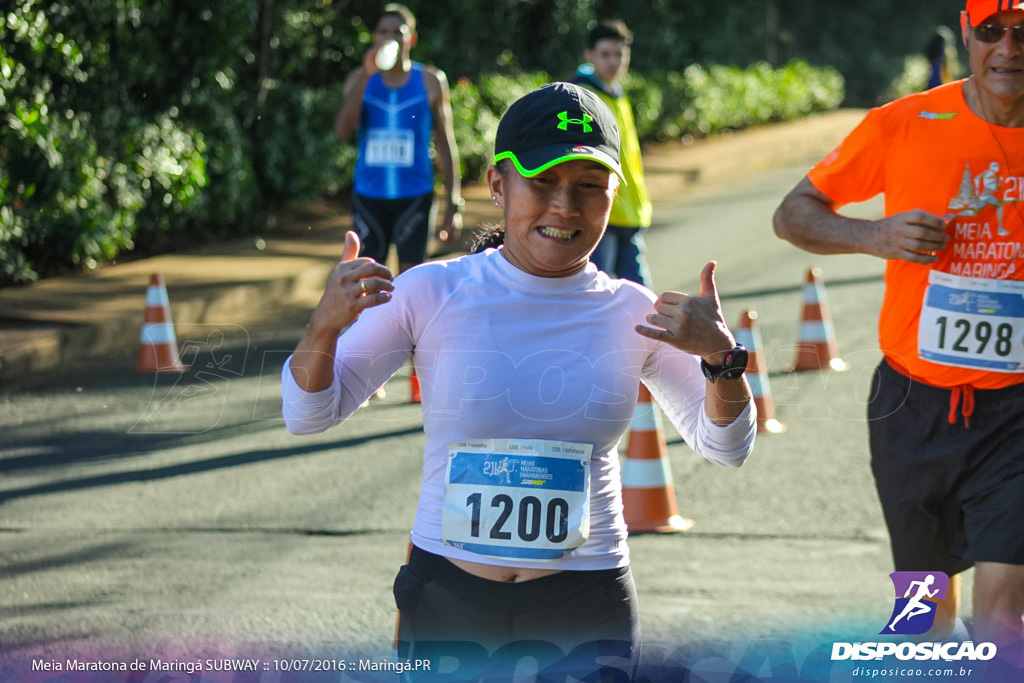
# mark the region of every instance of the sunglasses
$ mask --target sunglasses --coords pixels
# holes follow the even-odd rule
[[[1000,42],[1007,31],[1012,32],[1013,40],[1017,43],[1024,44],[1024,23],[1009,27],[999,24],[983,24],[973,27],[974,36],[980,41],[986,43],[996,43]]]

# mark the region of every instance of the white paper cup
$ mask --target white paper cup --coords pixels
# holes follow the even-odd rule
[[[381,45],[375,56],[375,63],[378,69],[382,71],[387,71],[394,67],[397,62],[399,47],[398,41],[392,40],[388,40]]]

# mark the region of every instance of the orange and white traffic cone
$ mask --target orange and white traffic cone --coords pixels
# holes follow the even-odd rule
[[[842,371],[847,369],[847,365],[839,356],[838,348],[820,269],[816,267],[808,269],[803,290],[803,312],[796,358],[788,371],[798,371],[828,369]]]
[[[147,303],[140,335],[140,346],[136,370],[145,372],[180,371],[185,369],[179,358],[175,333],[169,307],[169,301],[163,277],[160,273],[155,273],[150,276],[150,281],[147,290]]]
[[[414,367],[412,368],[409,377],[409,403],[421,403],[421,389],[419,380]]]
[[[748,360],[746,373],[757,411],[757,432],[762,433],[780,433],[786,430],[785,425],[775,418],[774,408],[767,369],[767,365],[760,334],[756,321],[757,312],[745,309],[741,314],[739,325],[735,333],[736,341],[748,350]]]
[[[641,384],[637,404],[631,426],[626,454],[621,460],[621,473],[624,516],[629,533],[657,532],[661,533],[686,531],[694,525],[693,520],[681,517],[678,513],[665,441],[662,430],[660,413],[647,387]]]

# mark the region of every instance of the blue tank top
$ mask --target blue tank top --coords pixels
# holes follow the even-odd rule
[[[380,73],[375,74],[368,80],[364,95],[359,131],[359,154],[355,169],[354,189],[359,195],[382,199],[409,198],[432,192],[434,188],[433,167],[430,152],[432,117],[421,64],[414,62],[407,82],[399,89],[391,89],[384,83]]]

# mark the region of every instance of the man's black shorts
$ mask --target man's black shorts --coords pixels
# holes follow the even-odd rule
[[[361,239],[362,246],[360,255],[371,257],[379,263],[386,263],[390,246],[394,243],[400,264],[419,264],[427,259],[428,241],[436,220],[434,201],[435,196],[433,192],[418,197],[395,199],[376,199],[352,193],[352,210],[354,226]]]
[[[974,390],[974,410],[966,427],[962,416],[952,425],[949,421],[951,391],[912,381],[883,361],[876,370],[868,411],[873,473],[889,530],[896,571],[941,571],[953,575],[981,561],[1024,565],[1024,384],[998,390]]]

